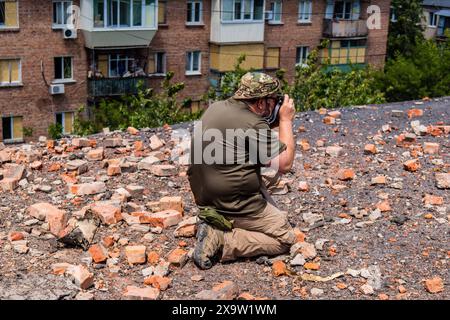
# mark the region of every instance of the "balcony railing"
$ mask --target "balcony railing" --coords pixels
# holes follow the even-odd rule
[[[324,19],[324,35],[328,37],[337,37],[335,38],[344,37],[362,37],[368,35],[368,30],[367,25],[365,20],[336,20]]]
[[[149,82],[147,77],[132,77],[128,78],[114,78],[92,79],[88,79],[88,92],[89,96],[94,97],[98,97],[119,96],[127,94],[136,94],[137,92],[139,82],[142,81],[145,88],[149,88]]]

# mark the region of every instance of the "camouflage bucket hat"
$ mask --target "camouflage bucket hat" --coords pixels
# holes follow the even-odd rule
[[[249,99],[262,98],[266,97],[275,93],[280,89],[281,85],[279,80],[272,77],[268,75],[263,73],[253,72],[249,72],[244,75],[241,80],[238,89],[235,93],[233,97],[235,99]]]

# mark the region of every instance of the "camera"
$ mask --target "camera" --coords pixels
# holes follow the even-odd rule
[[[278,95],[276,98],[277,102],[275,107],[272,112],[270,116],[266,117],[265,119],[271,127],[275,127],[278,122],[279,118],[279,112],[284,101],[284,95]]]

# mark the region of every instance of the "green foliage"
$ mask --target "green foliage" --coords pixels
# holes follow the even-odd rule
[[[399,55],[387,62],[384,74],[378,78],[379,88],[385,92],[388,101],[402,101],[422,98],[426,96],[431,97],[445,96],[450,94],[450,41],[448,40],[439,45],[434,40],[423,40],[419,41],[414,48],[411,56]]]
[[[33,134],[33,128],[29,127],[24,127],[23,129],[23,133],[25,137],[31,137]]]
[[[81,136],[84,136],[92,134],[99,132],[103,128],[98,128],[93,121],[91,121],[85,118],[84,114],[86,110],[86,106],[83,106],[79,108],[75,114],[74,123],[74,134]]]
[[[387,53],[389,60],[400,54],[407,57],[412,57],[417,42],[423,40],[423,28],[421,24],[423,17],[423,9],[421,0],[392,0],[391,5],[395,11],[397,19],[397,22],[391,22],[389,26],[388,44]]]
[[[350,66],[350,71],[345,71],[329,64],[329,60],[320,62],[318,49],[311,51],[305,66],[297,66],[294,82],[289,91],[295,102],[297,110],[301,111],[318,109],[319,108],[335,108],[355,105],[383,103],[385,101],[383,93],[376,88],[376,71],[368,67]],[[328,45],[323,43],[322,47]]]
[[[184,83],[171,83],[174,73],[169,71],[161,85],[162,89],[161,93],[155,93],[153,89],[145,88],[143,82],[139,82],[137,93],[122,96],[120,99],[113,100],[103,99],[97,106],[93,107],[93,119],[89,123],[82,120],[77,115],[74,128],[77,134],[89,134],[101,131],[105,126],[113,130],[123,130],[130,126],[137,128],[152,127],[159,127],[165,124],[170,124],[192,120],[198,118],[201,112],[191,113],[186,113],[182,107],[190,102],[185,100],[183,104],[177,103],[177,94],[184,89]]]
[[[63,127],[60,123],[53,123],[55,124],[50,124],[48,128],[48,135],[53,139],[59,139],[62,137]]]

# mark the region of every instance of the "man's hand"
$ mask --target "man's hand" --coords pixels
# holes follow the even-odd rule
[[[279,114],[280,121],[279,132],[279,137],[280,141],[286,144],[286,150],[273,160],[270,164],[273,168],[276,168],[279,172],[283,174],[288,173],[291,169],[293,164],[295,153],[295,143],[293,133],[293,120],[295,116],[295,110],[294,103],[293,99],[290,99],[288,95],[285,95],[284,101]]]
[[[295,109],[294,100],[289,97],[290,96],[286,94],[284,98],[284,101],[281,107],[279,115],[280,119],[280,121],[293,121],[295,114]]]

